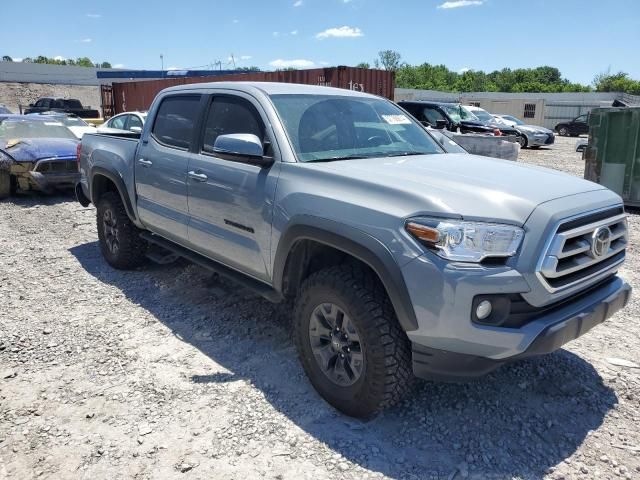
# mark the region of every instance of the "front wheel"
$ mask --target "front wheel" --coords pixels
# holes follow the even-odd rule
[[[134,268],[146,262],[146,254],[147,243],[139,236],[140,230],[132,223],[127,214],[120,196],[114,192],[108,192],[100,197],[97,206],[97,226],[100,249],[105,259],[112,267],[125,270]]]
[[[524,135],[519,135],[517,139],[518,139],[518,143],[519,143],[521,148],[523,149],[527,147],[528,143],[527,137]]]
[[[0,199],[8,198],[12,192],[12,181],[10,173],[7,171],[0,171]]]
[[[568,136],[570,136],[570,133],[568,128],[566,127],[561,127],[558,132],[559,134],[559,135],[567,137]]]
[[[325,400],[339,410],[351,416],[367,418],[400,401],[411,386],[412,378],[410,345],[406,334],[402,331],[386,293],[375,276],[371,273],[356,266],[335,266],[313,273],[303,284],[296,300],[293,318],[294,336],[299,356],[305,372],[315,388]]]

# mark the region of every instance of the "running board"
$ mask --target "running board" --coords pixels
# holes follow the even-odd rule
[[[254,292],[273,303],[279,303],[283,300],[283,296],[274,289],[264,283],[242,274],[228,267],[206,257],[183,247],[152,233],[146,232],[141,232],[140,237],[152,244],[156,245],[165,249],[178,256],[186,259],[192,262],[218,274]]]

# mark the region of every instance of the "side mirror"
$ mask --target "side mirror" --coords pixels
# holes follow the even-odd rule
[[[436,121],[435,129],[443,129],[447,128],[448,124],[447,120],[443,119],[440,119]]]
[[[142,128],[138,126],[133,126],[129,128],[130,131],[136,133],[140,133],[142,132]]]
[[[214,143],[213,150],[216,155],[229,160],[249,163],[261,166],[270,166],[273,162],[273,158],[264,156],[264,148],[262,143],[256,135],[252,134],[228,134],[224,135],[219,135]]]

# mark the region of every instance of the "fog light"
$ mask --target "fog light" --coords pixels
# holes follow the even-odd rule
[[[476,315],[479,320],[483,320],[485,319],[491,314],[492,310],[492,306],[491,302],[487,300],[482,300],[478,305],[476,311]]]

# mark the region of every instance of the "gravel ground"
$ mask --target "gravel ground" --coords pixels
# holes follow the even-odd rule
[[[640,349],[639,302],[636,295],[627,309],[562,350],[545,357],[506,366],[475,383],[460,385],[419,382],[405,403],[364,424],[337,413],[320,399],[303,375],[285,325],[270,304],[188,263],[147,267],[130,273],[108,268],[98,251],[93,208],[83,209],[69,197],[31,196],[0,202],[0,479],[207,478],[223,479],[386,478],[400,479],[507,478],[640,478]],[[522,151],[521,160],[582,175],[583,161],[573,150],[575,139],[559,139],[554,148]],[[631,214],[631,247],[622,275],[637,286],[640,260],[637,252],[640,216]]]

